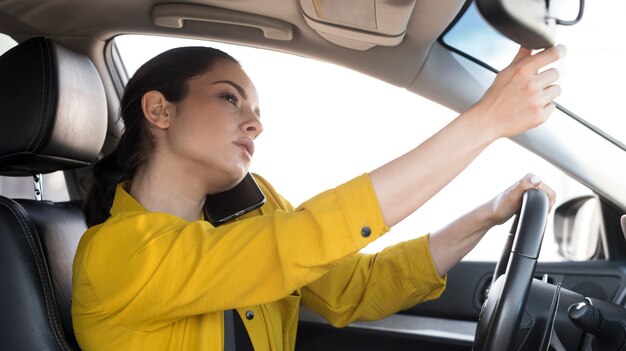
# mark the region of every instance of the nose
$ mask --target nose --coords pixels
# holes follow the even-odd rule
[[[243,130],[248,134],[249,134],[252,139],[254,139],[263,132],[263,125],[260,120],[259,116],[255,113],[250,113],[250,118],[247,119],[244,123],[242,127]]]

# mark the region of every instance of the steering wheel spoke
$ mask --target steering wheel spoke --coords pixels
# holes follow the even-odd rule
[[[474,350],[491,351],[512,349],[519,329],[534,274],[537,261],[540,251],[547,220],[549,205],[547,195],[536,189],[529,189],[523,196],[520,214],[518,218],[519,222],[511,246],[507,245],[499,262],[496,267],[506,267],[505,273],[498,277],[500,269],[496,268],[494,275],[494,281],[480,313],[474,343]]]

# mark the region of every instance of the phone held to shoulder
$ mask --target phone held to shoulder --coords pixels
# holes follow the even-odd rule
[[[216,227],[242,215],[260,207],[265,203],[265,197],[261,190],[249,172],[239,184],[229,190],[220,193],[208,195],[205,202],[204,209],[205,219]]]

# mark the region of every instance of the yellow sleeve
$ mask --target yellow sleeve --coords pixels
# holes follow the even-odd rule
[[[421,302],[438,298],[445,288],[446,277],[441,278],[436,271],[430,253],[427,235],[416,239],[398,244],[373,255],[363,254],[355,255],[348,261],[330,271],[319,279],[302,288],[302,304],[319,313],[334,326],[343,327],[356,320],[376,320],[384,318],[401,310],[407,309]]]
[[[377,200],[367,174],[331,190],[327,191],[304,203],[294,211],[278,210],[215,228],[205,221],[186,222],[169,214],[144,212],[127,213],[112,217],[102,225],[87,232],[81,241],[75,262],[75,283],[85,286],[74,286],[76,310],[87,309],[82,300],[96,299],[111,321],[133,329],[150,330],[166,325],[186,316],[219,311],[235,307],[255,305],[278,300],[318,278],[345,259],[388,230],[383,221]]]

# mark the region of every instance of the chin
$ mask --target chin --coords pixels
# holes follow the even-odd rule
[[[248,169],[247,168],[241,169],[235,171],[225,172],[221,178],[220,187],[221,191],[225,191],[231,189],[241,182],[248,173]]]

